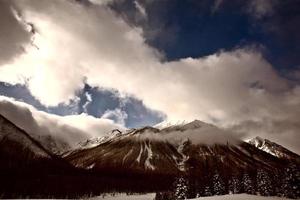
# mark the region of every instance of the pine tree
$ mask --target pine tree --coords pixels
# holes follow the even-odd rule
[[[230,194],[234,194],[241,193],[241,184],[239,179],[237,175],[232,175],[232,176],[228,183],[228,189]]]
[[[212,196],[213,195],[210,187],[209,186],[205,186],[204,191],[204,196]]]
[[[257,172],[257,188],[259,193],[264,196],[270,196],[272,193],[272,186],[270,178],[268,172],[264,171],[266,170],[259,169]]]
[[[246,171],[243,175],[243,179],[242,180],[244,192],[248,194],[255,194],[255,191],[253,182],[250,176]]]
[[[284,173],[284,177],[282,187],[283,191],[283,195],[286,197],[293,198],[299,198],[300,196],[300,170],[295,164],[291,164],[285,169]]]
[[[221,177],[217,171],[216,172],[213,177],[213,188],[214,194],[219,195],[225,194],[225,185]]]
[[[174,195],[176,200],[178,200],[187,199],[188,185],[187,180],[183,177],[179,177],[175,182],[175,190]]]
[[[283,179],[285,179],[283,171],[279,170],[275,172],[272,179],[272,184],[274,187],[274,195],[279,196],[283,196]]]

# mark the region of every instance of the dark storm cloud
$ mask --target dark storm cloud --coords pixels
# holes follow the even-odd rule
[[[11,0],[0,0],[0,66],[5,63],[10,61],[16,56],[24,52],[25,47],[24,46],[30,42],[30,39],[31,35],[25,28],[16,18],[16,17],[11,10],[15,8]]]

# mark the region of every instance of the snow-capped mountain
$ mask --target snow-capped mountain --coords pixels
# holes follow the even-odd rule
[[[250,170],[254,168],[263,168],[268,170],[279,167],[283,163],[272,156],[245,142],[234,139],[229,135],[220,137],[222,130],[212,125],[196,120],[186,124],[169,126],[161,129],[150,127],[130,130],[124,133],[119,133],[100,140],[95,147],[78,150],[66,156],[66,159],[76,167],[95,170],[105,168],[124,168],[137,171],[150,171],[162,173],[171,173],[175,174],[187,171],[191,164],[200,171],[204,171],[208,169],[213,170],[220,168],[239,171],[245,170]]]
[[[276,157],[258,148],[254,145],[236,139],[218,127],[196,120],[186,124],[176,125],[162,128],[146,127],[124,131],[114,130],[105,137],[88,140],[80,144],[78,149],[65,154],[63,158],[56,156],[45,148],[36,140],[23,130],[19,128],[4,117],[0,116],[0,171],[1,175],[0,184],[0,194],[4,194],[9,198],[18,198],[21,193],[25,198],[30,190],[32,195],[43,195],[54,194],[58,197],[66,197],[61,195],[70,195],[75,198],[81,195],[111,191],[158,192],[162,198],[172,192],[175,186],[190,183],[189,187],[194,191],[189,191],[192,197],[199,195],[227,194],[232,191],[239,193],[243,192],[251,194],[258,192],[263,195],[280,194],[282,187],[287,196],[298,197],[299,180],[297,179],[299,172],[297,163],[292,159]],[[26,183],[20,181],[24,179]]]
[[[138,180],[140,185],[154,186],[151,180],[155,179],[159,181],[155,186],[159,185],[170,192],[163,193],[159,193],[159,199],[175,199],[169,196],[175,195],[172,191],[173,185],[178,185],[180,191],[182,187],[191,188],[189,192],[191,197],[216,195],[232,193],[247,193],[252,194],[259,193],[262,195],[285,195],[291,197],[298,197],[300,171],[298,167],[298,163],[292,159],[276,157],[269,153],[264,151],[249,143],[233,138],[229,133],[212,125],[196,120],[186,124],[176,125],[161,128],[155,127],[145,127],[131,130],[121,133],[115,135],[106,140],[101,140],[98,145],[90,148],[80,149],[69,154],[64,158],[68,161],[75,167],[89,172],[93,174],[112,174],[113,177],[117,176],[126,177],[125,179],[136,186],[134,179]]]
[[[129,131],[123,134],[119,134],[95,147],[73,152],[65,158],[77,167],[89,169],[120,168],[138,171],[157,170],[176,172],[177,170],[177,165],[176,161],[181,159],[182,155],[178,153],[175,147],[167,142],[157,141],[141,138],[140,136],[145,132],[151,131],[151,133],[155,133],[158,129],[151,128],[145,127],[147,128],[138,129]]]
[[[82,149],[91,148],[99,145],[112,139],[121,135],[123,133],[120,130],[116,129],[114,129],[108,134],[104,136],[90,139],[88,139],[84,141],[78,143],[78,149]]]
[[[296,160],[299,162],[300,160],[300,156],[293,152],[287,149],[282,146],[267,139],[264,139],[258,136],[254,138],[250,140],[249,139],[249,144],[253,145],[259,149],[264,151],[270,154],[279,158],[291,159]]]

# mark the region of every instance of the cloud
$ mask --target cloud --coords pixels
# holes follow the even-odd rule
[[[224,0],[215,0],[213,5],[212,8],[212,13],[216,13],[214,12],[218,11],[222,4]]]
[[[25,80],[31,93],[44,104],[49,106],[61,103],[67,103],[74,98],[77,91],[83,88],[84,79],[89,85],[109,89],[114,89],[142,100],[144,104],[150,108],[161,111],[171,120],[189,120],[198,119],[216,124],[223,127],[232,127],[248,121],[263,121],[267,119],[273,122],[289,122],[300,117],[299,104],[299,85],[280,76],[255,48],[241,48],[226,52],[222,51],[202,58],[185,58],[170,62],[165,62],[161,53],[146,44],[141,28],[131,26],[104,5],[86,6],[69,1],[24,0],[16,2],[24,20],[34,24],[39,31],[35,36],[34,44],[40,49],[31,48],[27,53],[20,56],[11,63],[4,65],[0,68],[0,80],[11,83],[19,83]],[[289,131],[280,133],[288,138],[294,137]]]
[[[83,105],[82,107],[84,112],[87,113],[88,113],[87,108],[87,107],[92,101],[92,95],[88,93],[90,92],[85,92],[86,101]]]
[[[270,16],[273,12],[273,8],[274,6],[277,2],[277,0],[253,0],[249,2],[248,11],[252,16],[258,19],[259,19],[266,16]]]
[[[195,122],[195,121],[191,123],[183,125],[175,126],[168,127],[164,129],[163,128],[158,132],[151,130],[144,130],[142,133],[133,135],[135,139],[140,140],[151,139],[161,141],[161,140],[166,141],[177,144],[179,144],[188,140],[192,143],[197,144],[204,144],[208,145],[219,144],[228,144],[226,143],[235,144],[240,143],[241,141],[240,137],[232,132],[227,130],[221,129],[215,126],[201,122]]]
[[[128,117],[127,113],[118,108],[117,108],[113,110],[106,110],[102,116],[101,117],[101,118],[106,119],[110,119],[116,122],[117,123],[122,125],[125,126],[125,121]]]
[[[12,61],[13,58],[24,52],[24,46],[30,42],[31,35],[24,27],[16,18],[14,13],[12,12],[12,8],[13,4],[12,1],[6,0],[1,0],[0,3],[0,59],[0,68],[3,63]]]
[[[142,7],[144,6],[140,4],[142,3],[140,3],[136,0],[134,2],[135,7],[139,12],[143,19],[147,19],[147,15],[145,7]]]
[[[115,0],[88,0],[92,3],[98,5],[105,5],[110,3],[114,1]]]
[[[43,141],[42,144],[46,144],[46,148],[53,150],[50,143],[45,143],[45,139],[52,138],[57,144],[59,148],[66,150],[70,148],[74,148],[79,142],[90,138],[103,136],[107,134],[112,130],[117,128],[121,130],[125,129],[121,125],[115,124],[112,120],[92,117],[86,114],[76,115],[63,116],[59,116],[36,110],[34,107],[25,103],[17,101],[11,98],[0,96],[0,114],[2,115],[24,130],[38,140]]]

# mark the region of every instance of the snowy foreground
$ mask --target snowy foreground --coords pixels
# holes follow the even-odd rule
[[[237,194],[233,195],[224,195],[220,196],[202,197],[194,199],[195,200],[288,200],[287,198],[275,197],[265,197],[252,195],[242,194]],[[102,197],[102,196],[90,198],[92,200],[97,200],[101,199],[110,200],[153,200],[155,197],[155,193],[151,193],[151,194],[138,195],[134,195],[118,194],[114,196],[106,195],[108,196]]]

